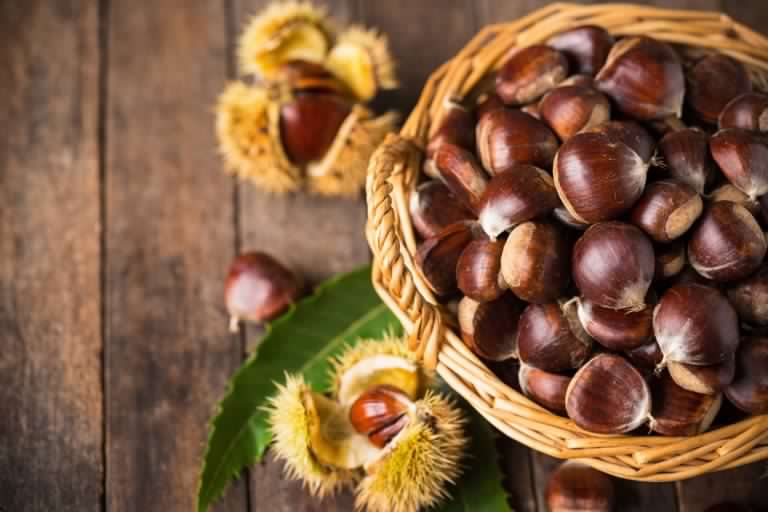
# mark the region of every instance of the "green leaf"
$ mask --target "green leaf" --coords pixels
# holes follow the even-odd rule
[[[354,272],[336,277],[320,285],[313,296],[303,300],[271,325],[257,352],[248,359],[231,380],[227,393],[220,404],[218,414],[213,420],[203,464],[197,506],[198,512],[205,512],[243,468],[260,460],[271,440],[266,413],[261,409],[275,390],[275,381],[282,382],[286,372],[303,374],[308,384],[318,391],[327,390],[329,385],[329,359],[359,339],[380,337],[387,329],[399,333],[400,327],[396,318],[379,299],[371,284],[370,265]]]
[[[498,459],[498,452],[496,448],[496,431],[467,403],[462,398],[459,402],[469,419],[467,426],[467,433],[470,438],[470,445],[468,449],[468,459],[465,463],[465,469],[458,481],[450,490],[452,499],[436,509],[439,512],[470,512],[474,511],[513,512],[507,500],[507,493],[502,485],[503,476]]]

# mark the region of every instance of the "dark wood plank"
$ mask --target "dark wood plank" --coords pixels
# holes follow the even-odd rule
[[[106,502],[110,511],[150,511],[193,510],[200,465],[210,418],[229,378],[241,360],[238,339],[229,336],[223,306],[223,278],[234,251],[233,183],[221,171],[215,145],[211,107],[225,82],[227,62],[225,2],[201,0],[145,1],[113,0],[108,10],[109,60],[106,147],[106,285],[107,359],[106,376],[108,413]],[[246,508],[245,485],[238,483],[216,509],[243,512]]]
[[[2,133],[0,140],[0,339],[3,343],[0,358],[0,441],[0,509],[11,511],[68,511],[99,510],[104,464],[102,455],[103,427],[101,363],[99,200],[98,117],[98,2],[66,0],[55,3],[43,1],[0,2],[0,84]]]

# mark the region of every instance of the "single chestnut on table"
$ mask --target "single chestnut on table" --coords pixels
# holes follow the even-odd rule
[[[549,512],[610,512],[614,511],[615,495],[614,485],[611,477],[578,461],[565,461],[552,474],[549,479],[546,490],[546,499]]]

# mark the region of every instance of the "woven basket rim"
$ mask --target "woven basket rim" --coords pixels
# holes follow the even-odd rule
[[[566,28],[586,24],[599,24],[615,35],[649,34],[656,38],[684,46],[714,50],[746,63],[758,88],[768,90],[768,39],[720,12],[678,10],[629,4],[583,5],[556,2],[512,22],[490,25],[481,30],[455,57],[438,68],[425,84],[418,102],[399,135],[390,135],[371,158],[366,189],[368,204],[367,238],[373,253],[373,283],[380,297],[400,320],[409,338],[409,345],[428,366],[434,367],[444,380],[494,426],[509,437],[533,449],[561,459],[578,459],[597,469],[622,478],[643,481],[675,481],[738,466],[768,458],[768,415],[757,416],[698,435],[687,437],[641,436],[601,436],[582,430],[570,420],[550,412],[503,383],[463,343],[454,330],[455,321],[427,287],[414,262],[416,242],[407,207],[410,192],[416,187],[421,170],[422,155],[431,127],[438,125],[447,101],[463,101],[489,72],[495,69],[511,48],[539,43]]]

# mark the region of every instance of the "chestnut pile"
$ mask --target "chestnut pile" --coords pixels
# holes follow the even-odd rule
[[[420,184],[409,200],[412,224],[421,241],[415,259],[424,280],[445,306],[456,305],[462,340],[482,359],[500,363],[500,374],[514,367],[523,393],[551,411],[566,415],[587,431],[608,434],[628,433],[646,425],[660,435],[685,436],[708,430],[725,398],[745,414],[768,414],[768,273],[766,229],[768,218],[768,95],[754,91],[749,69],[730,57],[705,51],[679,48],[649,37],[614,38],[599,26],[582,26],[554,36],[547,43],[514,50],[498,70],[493,90],[480,92],[469,105],[450,103],[426,148],[425,174],[435,179]]]

